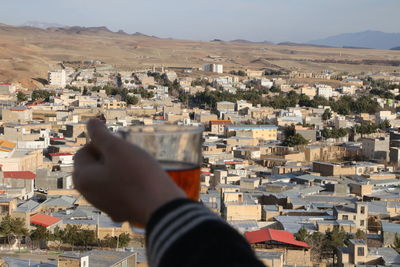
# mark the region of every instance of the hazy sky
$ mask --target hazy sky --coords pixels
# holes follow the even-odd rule
[[[57,23],[65,25],[96,26],[106,26],[113,30],[122,29],[129,33],[138,32],[161,37],[170,37],[182,39],[209,40],[217,38],[226,40],[243,39],[258,41],[268,40],[276,42],[285,41],[304,42],[341,33],[369,30],[379,30],[387,32],[400,32],[400,20],[398,14],[400,10],[400,0],[192,0],[39,0],[1,0],[0,17],[0,23],[19,25],[29,21],[35,21]]]

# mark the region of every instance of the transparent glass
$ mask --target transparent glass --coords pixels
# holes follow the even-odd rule
[[[199,201],[200,185],[200,169],[202,161],[202,134],[204,129],[200,127],[169,125],[156,125],[152,126],[137,126],[125,127],[118,132],[125,140],[142,148],[158,160],[164,169],[178,186],[183,189],[189,198],[196,201]],[[142,226],[135,225],[137,228]]]

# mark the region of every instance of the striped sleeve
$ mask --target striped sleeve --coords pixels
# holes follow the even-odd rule
[[[179,199],[168,203],[155,212],[148,223],[146,231],[147,253],[148,261],[150,267],[178,266],[213,266],[209,261],[210,257],[215,259],[216,266],[263,266],[255,257],[250,247],[241,235],[240,235],[221,219],[199,203],[186,199]],[[234,244],[225,245],[225,242],[232,242],[233,240]],[[235,260],[235,264],[228,263],[231,259]],[[238,255],[243,255],[244,259],[237,258]],[[225,257],[225,254],[230,255],[233,253],[234,256]],[[246,264],[238,265],[242,260]],[[252,262],[259,264],[249,264]],[[201,262],[207,259],[207,262]]]

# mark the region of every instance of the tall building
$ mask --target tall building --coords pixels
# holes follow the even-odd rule
[[[0,94],[3,95],[7,95],[14,94],[16,91],[16,86],[14,84],[8,83],[0,83]]]
[[[207,64],[203,66],[203,70],[206,71],[217,73],[218,73],[222,74],[223,72],[223,65],[221,64]]]
[[[66,85],[66,80],[67,76],[65,70],[56,70],[52,71],[49,71],[48,74],[48,80],[50,85],[64,88]]]

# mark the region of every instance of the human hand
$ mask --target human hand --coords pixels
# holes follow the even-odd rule
[[[145,151],[136,146],[125,141],[109,132],[101,121],[94,119],[88,122],[87,127],[91,142],[76,153],[74,160],[74,166],[73,179],[75,187],[89,202],[99,209],[107,213],[116,222],[128,221],[146,225],[153,212],[164,204],[174,199],[187,197],[183,191],[175,184],[157,161]]]

